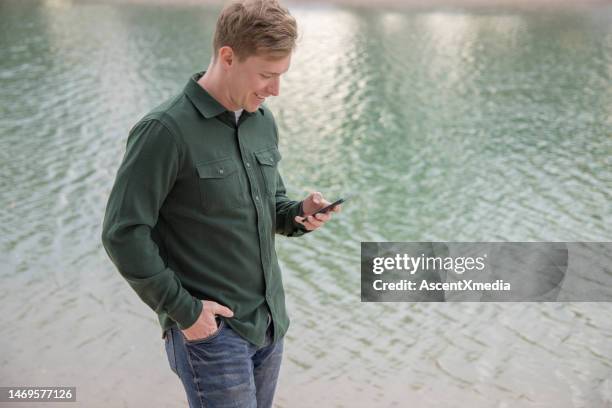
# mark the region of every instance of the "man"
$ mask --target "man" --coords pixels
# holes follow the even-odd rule
[[[105,248],[121,274],[147,305],[158,313],[170,365],[183,383],[191,407],[269,407],[272,403],[282,355],[283,337],[289,325],[280,271],[274,246],[274,233],[295,237],[320,227],[331,218],[331,214],[308,215],[329,204],[319,193],[312,193],[301,202],[289,200],[277,169],[279,160],[277,127],[270,111],[262,104],[267,97],[279,95],[280,76],[288,70],[297,35],[296,20],[274,0],[256,0],[230,4],[222,12],[217,23],[214,39],[214,56],[207,70],[192,77],[182,92],[149,113],[134,126],[129,135],[126,152],[108,202],[102,237]]]

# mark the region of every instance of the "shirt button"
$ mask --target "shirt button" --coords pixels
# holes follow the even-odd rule
[[[219,171],[220,174],[223,174],[224,172],[223,168],[222,170],[221,168]]]
[[[255,196],[255,200],[258,201],[259,201],[259,196]]]
[[[246,165],[248,167],[250,167],[250,163],[247,162]]]

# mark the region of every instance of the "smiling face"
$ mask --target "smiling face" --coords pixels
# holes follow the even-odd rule
[[[255,112],[261,105],[267,97],[280,95],[280,76],[287,72],[290,66],[291,58],[291,54],[273,58],[268,55],[255,54],[248,57],[241,61],[237,57],[227,66],[229,98],[232,104],[249,112]]]
[[[232,0],[222,11],[217,21],[213,42],[213,58],[209,70],[202,78],[200,84],[206,89],[228,110],[244,109],[249,112],[255,112],[267,97],[279,95],[280,89],[280,76],[289,70],[291,55],[295,48],[298,35],[296,20],[285,7],[281,6],[277,0]]]

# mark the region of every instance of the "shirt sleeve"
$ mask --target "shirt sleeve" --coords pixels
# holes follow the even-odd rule
[[[303,216],[302,207],[302,202],[294,201],[289,199],[286,194],[286,190],[280,173],[277,172],[277,186],[275,198],[276,202],[276,232],[289,237],[297,237],[309,232],[302,224],[298,223],[294,220],[295,216]]]
[[[160,208],[175,182],[180,166],[179,148],[174,137],[160,121],[151,119],[140,122],[130,131],[125,155],[119,169],[109,198],[103,223],[102,242],[108,254],[120,273],[143,301],[158,314],[164,312],[183,329],[190,327],[197,320],[202,308],[201,301],[192,296],[183,286],[173,270],[167,267],[151,234],[154,227],[157,223]]]
[[[301,201],[294,201],[288,198],[286,194],[286,189],[284,183],[280,174],[277,169],[276,176],[276,191],[275,195],[276,215],[276,233],[291,237],[298,237],[309,232],[302,224],[298,223],[294,220],[295,216],[302,216],[303,214]],[[278,128],[275,121],[273,120],[277,148],[279,140]]]

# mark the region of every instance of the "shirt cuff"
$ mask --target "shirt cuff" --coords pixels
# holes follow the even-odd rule
[[[182,309],[180,313],[174,313],[171,317],[178,325],[179,329],[183,330],[187,329],[192,326],[196,322],[200,315],[202,310],[202,301],[192,296],[192,303],[188,308]]]
[[[296,206],[295,214],[291,217],[293,224],[294,228],[294,232],[287,236],[293,237],[297,237],[305,234],[311,232],[311,231],[306,229],[302,224],[294,220],[294,219],[296,215],[302,217],[304,216],[303,207],[303,201],[300,201],[298,206]]]

